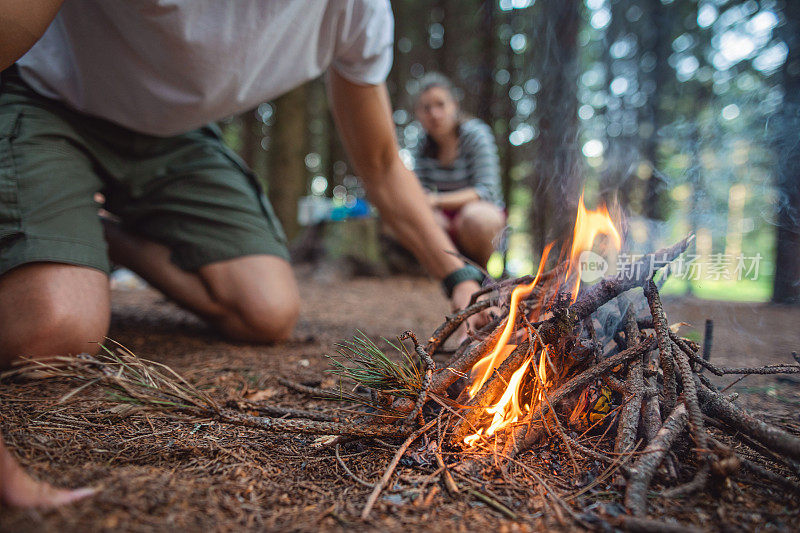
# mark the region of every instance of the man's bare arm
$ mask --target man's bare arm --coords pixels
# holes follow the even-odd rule
[[[384,221],[392,228],[402,243],[408,247],[434,276],[441,278],[463,265],[461,261],[444,251],[455,251],[455,246],[435,222],[432,211],[428,209],[425,194],[412,172],[407,169],[399,157],[397,142],[395,138],[389,99],[385,86],[365,86],[352,83],[331,69],[329,84],[333,113],[338,129],[355,169],[362,178],[371,200],[378,208]]]
[[[354,84],[331,68],[328,84],[333,113],[338,129],[354,167],[362,178],[370,199],[377,207],[382,217],[402,243],[409,248],[432,275],[441,279],[462,266],[463,262],[452,254],[456,249],[451,240],[436,223],[423,189],[414,175],[401,161],[393,124],[389,97],[385,85],[370,86]],[[451,300],[456,307],[466,304],[472,292],[478,289],[478,283],[470,280],[457,284]]]
[[[8,68],[28,51],[44,33],[57,14],[64,0],[0,0],[0,71]]]

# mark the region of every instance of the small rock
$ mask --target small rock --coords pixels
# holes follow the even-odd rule
[[[401,494],[386,494],[388,495],[384,495],[383,499],[393,504],[398,505],[402,505],[404,504],[404,500]]]

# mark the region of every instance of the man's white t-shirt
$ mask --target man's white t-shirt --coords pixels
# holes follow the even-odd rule
[[[330,66],[353,83],[378,84],[385,80],[392,64],[393,17],[388,0],[67,0],[42,38],[18,63],[22,78],[41,94],[61,101],[80,112],[110,120],[133,130],[159,136],[174,135],[251,108],[322,74]]]

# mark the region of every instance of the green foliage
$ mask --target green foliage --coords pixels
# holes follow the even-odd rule
[[[358,331],[352,340],[336,344],[339,356],[328,356],[333,367],[329,372],[375,391],[398,397],[415,398],[421,389],[422,375],[416,354],[412,355],[398,338],[396,345],[383,337],[383,341],[400,354],[400,361],[395,361],[390,357],[362,332]]]
[[[690,292],[694,296],[703,299],[725,301],[752,302],[766,302],[770,299],[772,288],[772,276],[762,276],[755,280],[742,280],[738,281],[722,280],[688,281],[684,279],[670,278],[665,284],[661,292],[665,296],[682,296]]]

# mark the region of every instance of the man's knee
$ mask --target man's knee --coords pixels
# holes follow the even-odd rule
[[[17,355],[33,357],[85,353],[95,353],[108,332],[109,312],[105,311],[99,312],[95,309],[77,309],[63,301],[49,301],[38,308],[36,315],[30,317],[30,325],[26,328],[27,334],[23,336],[17,336],[16,342],[18,346],[15,350]]]
[[[275,342],[286,340],[291,334],[298,319],[300,309],[299,294],[292,270],[288,263],[282,259],[270,256],[250,256],[202,268],[201,274],[209,285],[212,293],[221,307],[221,316],[212,318],[223,332],[229,336],[241,340],[259,342]]]
[[[275,297],[259,301],[251,300],[238,307],[236,311],[242,322],[252,336],[253,340],[264,342],[278,342],[288,339],[292,333],[299,317],[300,307],[298,298],[283,297],[279,299]]]
[[[13,359],[24,356],[43,357],[96,351],[107,332],[110,318],[110,299],[106,275],[96,270],[59,264],[33,264],[18,268],[0,277],[0,367],[9,364]]]

